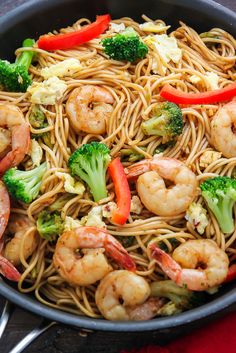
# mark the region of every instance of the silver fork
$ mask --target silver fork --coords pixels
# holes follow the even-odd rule
[[[37,328],[34,329],[29,333],[21,340],[17,343],[17,344],[13,349],[8,352],[10,353],[20,353],[28,346],[38,337],[52,326],[58,324],[55,322],[51,322],[45,319],[44,319]]]
[[[10,302],[6,301],[4,306],[3,309],[2,314],[0,320],[0,340],[4,332],[10,317],[13,311],[13,306]]]
[[[43,319],[39,326],[34,329],[30,332],[22,339],[18,342],[14,348],[7,353],[21,353],[28,346],[38,337],[47,330],[51,327],[57,323],[55,322],[51,322],[45,319]],[[10,302],[6,301],[0,318],[0,339],[1,339],[6,327],[12,313],[13,313],[14,307]]]

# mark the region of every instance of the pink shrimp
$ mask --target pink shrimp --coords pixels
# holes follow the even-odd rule
[[[213,241],[208,239],[196,239],[194,240],[189,240],[182,244],[174,250],[172,257],[163,251],[154,244],[150,244],[151,255],[156,261],[166,275],[174,281],[177,285],[181,286],[186,285],[188,289],[198,291],[203,291],[221,284],[227,276],[229,264],[229,259],[225,252],[219,248],[217,244]]]
[[[10,168],[18,165],[23,159],[26,153],[28,152],[30,144],[30,131],[29,124],[25,120],[23,114],[19,108],[13,105],[7,104],[0,104],[0,127],[3,128],[5,127],[11,131],[11,145],[12,149],[1,159],[0,164],[0,175],[1,175]],[[0,145],[0,152],[4,152],[7,148],[7,144],[10,143],[8,133],[6,133],[6,138],[3,143],[1,138]],[[4,133],[4,129],[1,130],[1,135],[5,134]]]
[[[104,229],[93,227],[79,227],[77,228],[63,233],[58,240],[54,254],[53,262],[59,273],[64,279],[70,283],[77,285],[87,285],[92,284],[104,277],[108,273],[113,270],[112,268],[108,263],[106,258],[103,254],[104,250],[111,257],[120,265],[130,271],[135,271],[136,267],[134,262],[130,256],[120,243]],[[81,249],[83,249],[83,257],[77,252]]]
[[[8,192],[3,182],[1,180],[0,183],[0,241],[2,237],[8,223],[9,218],[10,214],[10,200]]]
[[[97,306],[104,317],[109,320],[118,321],[122,320],[126,321],[133,320],[137,321],[144,320],[149,320],[157,315],[160,308],[164,305],[165,301],[161,298],[156,298],[150,297],[150,293],[151,293],[149,284],[145,278],[126,270],[116,270],[105,276],[101,281],[95,293],[95,299]]]
[[[66,111],[68,116],[70,120],[71,125],[76,132],[79,133],[82,131],[93,134],[102,134],[106,132],[106,128],[107,122],[110,117],[113,110],[112,104],[114,103],[114,99],[110,92],[106,89],[102,87],[93,85],[83,85],[73,90],[68,99],[66,106]]]
[[[0,252],[1,252],[3,245],[2,237],[8,223],[10,212],[10,200],[8,192],[2,181],[0,181]],[[1,255],[0,256],[0,273],[5,277],[10,280],[14,281],[18,281],[20,277],[20,274],[14,266],[5,258]]]
[[[197,193],[197,180],[195,175],[184,163],[172,158],[156,157],[158,158],[147,159],[137,163],[127,168],[127,177],[130,179],[138,177],[137,182],[137,191],[142,202],[148,210],[159,216],[174,216],[186,211],[186,210],[193,200]],[[169,187],[166,186],[165,180],[166,180],[174,184]]]

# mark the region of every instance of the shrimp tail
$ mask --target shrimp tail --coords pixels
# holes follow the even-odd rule
[[[4,232],[8,223],[9,218],[10,214],[10,198],[7,190],[5,186],[1,180],[0,183],[0,205],[2,205],[2,207],[0,207],[0,239],[1,239]]]
[[[18,282],[21,276],[21,275],[18,271],[7,259],[0,255],[0,273],[9,280],[13,281]]]
[[[143,160],[145,161],[141,161],[130,166],[125,169],[126,175],[128,179],[134,179],[143,174],[149,171],[150,171],[150,162],[147,160]]]
[[[28,124],[24,122],[24,124],[16,126],[12,128],[12,150],[9,152],[7,154],[0,162],[0,175],[3,175],[9,168],[17,166],[24,158],[26,153],[28,153],[30,145],[30,128]]]
[[[178,167],[182,165],[180,162],[172,158],[160,158],[157,156],[151,159],[146,159],[136,163],[126,168],[126,174],[128,179],[133,179],[147,172],[152,171],[157,171],[161,169],[163,171],[164,168],[168,169],[168,174],[172,173],[171,172],[170,168],[173,168],[173,163],[176,163]]]
[[[2,176],[7,170],[11,168],[12,165],[13,167],[13,163],[15,159],[15,153],[16,155],[17,151],[11,151],[9,152],[8,152],[6,156],[0,161],[0,176]]]
[[[113,242],[111,243],[107,243],[105,246],[106,251],[110,257],[111,257],[119,264],[124,268],[127,270],[134,272],[136,270],[136,266],[135,263],[128,253],[124,248],[120,246],[120,243],[117,244]]]
[[[142,320],[149,320],[153,318],[158,315],[159,310],[163,307],[166,302],[165,298],[158,298],[150,297],[147,301],[142,304],[133,307],[127,308],[127,313],[128,311],[131,320],[139,321]]]
[[[177,262],[172,259],[172,257],[165,252],[159,248],[154,244],[150,244],[149,248],[152,252],[151,251],[151,256],[158,264],[161,268],[166,274],[166,275],[178,284],[181,280],[181,276],[182,270],[180,266]]]

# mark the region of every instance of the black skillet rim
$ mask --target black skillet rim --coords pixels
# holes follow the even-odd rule
[[[118,332],[133,332],[159,330],[165,330],[199,321],[205,319],[209,319],[217,313],[220,314],[227,311],[232,305],[236,303],[236,287],[227,293],[212,301],[200,307],[188,311],[172,317],[157,318],[150,321],[138,322],[119,322],[109,321],[102,319],[93,319],[64,312],[44,305],[28,296],[17,291],[0,278],[0,294],[12,302],[27,310],[51,320],[78,327],[87,329]],[[42,9],[48,9],[60,4],[64,4],[64,0],[41,0],[39,3],[32,0],[20,6],[0,18],[0,33],[3,33],[18,22],[20,16],[22,20],[29,17]],[[236,14],[223,6],[210,0],[196,0],[191,2],[193,8],[200,5],[203,11],[211,11],[213,17],[228,20],[234,31],[236,20]],[[178,5],[184,5],[189,4],[189,0],[178,0]],[[173,0],[167,0],[166,2],[173,3]]]

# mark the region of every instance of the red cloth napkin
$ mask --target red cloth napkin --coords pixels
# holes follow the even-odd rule
[[[223,318],[220,319],[215,322],[210,324],[195,331],[170,343],[164,347],[156,346],[150,346],[137,350],[133,350],[130,352],[123,351],[120,353],[236,353],[236,313],[232,313]]]

